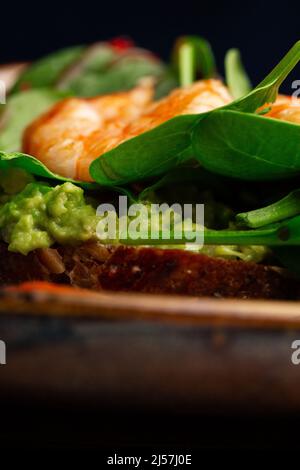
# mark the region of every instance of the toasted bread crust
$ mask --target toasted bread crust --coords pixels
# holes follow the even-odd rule
[[[209,257],[205,255],[179,250],[165,250],[153,248],[140,248],[120,246],[113,249],[106,248],[108,254],[106,259],[102,262],[88,244],[80,248],[64,250],[64,261],[72,283],[76,286],[118,291],[131,291],[161,294],[247,298],[266,298],[281,299],[298,298],[300,291],[300,283],[294,279],[288,278],[274,268],[253,263]]]
[[[76,248],[68,247],[57,248],[65,266],[65,272],[57,275],[41,262],[41,258],[37,252],[32,253],[25,257],[19,254],[8,252],[6,244],[0,244],[1,265],[0,270],[0,285],[14,284],[32,280],[43,280],[60,282],[95,290],[129,291],[162,294],[175,294],[180,295],[248,298],[283,299],[296,299],[300,297],[300,282],[285,275],[272,267],[239,261],[221,259],[179,250],[163,250],[154,248],[116,247],[108,247],[98,244],[86,244]]]

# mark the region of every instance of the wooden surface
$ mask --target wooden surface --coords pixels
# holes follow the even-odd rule
[[[182,298],[103,293],[84,293],[62,289],[59,294],[40,289],[37,293],[2,292],[0,307],[0,337],[7,343],[7,365],[0,367],[0,397],[44,404],[62,404],[70,408],[79,406],[112,409],[167,410],[172,413],[176,410],[201,412],[291,413],[300,412],[300,367],[291,364],[292,342],[300,338],[299,307],[297,303],[289,303]]]
[[[139,319],[154,320],[162,322],[176,322],[188,324],[198,324],[221,325],[248,327],[300,327],[300,302],[291,302],[223,299],[164,296],[145,294],[134,294],[107,292],[100,293],[64,287],[59,290],[49,290],[48,284],[41,283],[37,289],[23,292],[3,289],[1,294],[0,314],[9,311],[22,315],[66,316],[115,320],[130,319]]]
[[[16,401],[67,405],[71,407],[81,406],[110,409],[127,408],[144,410],[155,409],[207,412],[300,412],[300,368],[291,364],[292,342],[300,337],[300,330],[278,329],[253,329],[191,325],[163,324],[157,322],[90,320],[50,317],[21,317],[10,314],[0,317],[1,336],[7,346],[7,364],[0,369],[0,400],[15,397]]]

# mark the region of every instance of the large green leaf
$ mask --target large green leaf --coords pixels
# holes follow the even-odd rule
[[[191,157],[191,150],[190,146],[191,140],[190,136],[193,125],[198,121],[199,117],[196,115],[187,115],[174,118],[159,126],[154,129],[127,141],[120,145],[116,148],[106,153],[92,163],[90,167],[90,173],[93,179],[99,183],[106,186],[122,185],[131,182],[162,174]]]
[[[192,138],[194,153],[205,168],[213,172],[224,175],[247,180],[265,180],[280,179],[300,173],[300,129],[299,125],[278,120],[266,118],[258,115],[220,109],[206,115],[194,129]]]

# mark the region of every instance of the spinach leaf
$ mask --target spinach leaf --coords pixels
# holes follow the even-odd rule
[[[267,77],[247,95],[238,99],[226,106],[227,109],[232,109],[245,112],[255,112],[262,106],[268,103],[273,103],[276,99],[279,87],[294,67],[296,66],[300,59],[300,39],[288,52],[272,71],[267,76]]]
[[[300,41],[298,41],[267,77],[249,94],[217,110],[197,115],[177,116],[155,128],[125,142],[94,160],[90,167],[90,174],[95,181],[107,186],[119,185],[163,174],[193,156],[197,158],[205,168],[213,172],[237,178],[253,180],[279,179],[293,175],[300,170],[300,155],[299,126],[294,124],[244,113],[254,112],[260,107],[276,99],[279,86],[300,59]]]
[[[201,74],[201,78],[205,79],[215,77],[217,73],[215,59],[210,43],[202,37],[196,36],[190,36],[189,39],[193,44],[195,49],[196,66],[196,70]]]
[[[191,44],[187,42],[181,45],[178,52],[179,70],[179,82],[182,87],[191,85],[194,82],[196,74],[195,61],[194,50]]]
[[[103,73],[107,68],[111,62],[117,60],[117,54],[110,45],[104,42],[99,42],[86,47],[76,61],[70,64],[71,65],[62,71],[55,84],[58,89],[71,90],[75,95],[82,96],[86,95],[87,96],[92,94],[93,90],[87,89],[84,84],[80,83],[87,77],[97,78],[97,77],[101,78]]]
[[[247,94],[251,91],[252,86],[248,76],[242,64],[239,50],[235,49],[231,49],[226,53],[225,60],[225,69],[226,83],[233,98],[237,99]]]
[[[0,110],[2,111],[0,118],[0,150],[9,152],[13,152],[21,150],[21,143],[23,132],[26,126],[39,115],[47,110],[55,103],[67,96],[66,93],[61,92],[50,89],[35,89],[17,93],[9,97],[5,105],[0,106]]]
[[[69,90],[77,96],[89,97],[101,94],[112,93],[118,91],[128,90],[134,87],[141,78],[148,76],[155,77],[160,85],[159,93],[163,92],[164,85],[166,92],[177,85],[174,78],[167,74],[167,70],[164,64],[160,60],[155,59],[146,52],[134,52],[134,49],[129,53],[118,56],[109,45],[102,44],[96,45],[92,55],[87,51],[80,62],[63,75],[58,84],[58,89]]]
[[[93,161],[90,167],[90,173],[93,179],[99,183],[106,186],[122,185],[127,183],[136,181],[163,174],[178,165],[191,158],[191,140],[190,136],[193,125],[199,120],[199,116],[195,115],[185,115],[176,117],[153,129],[125,142]]]
[[[79,59],[84,49],[84,46],[75,46],[58,51],[48,55],[45,57],[35,62],[26,69],[21,75],[14,87],[12,92],[33,88],[50,87],[54,85],[58,79],[61,73],[75,61]]]
[[[283,222],[264,227],[254,230],[229,230],[231,229],[222,230],[204,229],[204,241],[205,245],[253,245],[280,246],[289,246],[300,245],[300,216],[295,217]],[[176,238],[173,233],[167,240],[163,238],[163,231],[158,231],[150,235],[148,232],[142,232],[139,239],[132,239],[128,233],[121,234],[120,239],[124,244],[135,245],[142,245],[146,243],[153,245],[167,244],[169,245],[183,243],[190,243],[195,237],[195,233],[183,233],[181,238]]]
[[[95,183],[91,183],[76,181],[72,179],[63,177],[50,171],[44,164],[37,159],[32,156],[18,152],[8,153],[0,150],[0,167],[6,168],[9,167],[21,168],[25,170],[29,173],[38,176],[64,182],[68,181],[87,189],[99,189],[99,185]]]
[[[156,98],[164,95],[178,85],[175,74],[158,59],[148,52],[140,49],[129,48],[127,52],[118,53],[109,43],[100,42],[87,46],[77,46],[57,51],[35,62],[25,70],[14,87],[12,92],[35,88],[52,87],[70,92],[75,95],[87,97],[129,89],[136,85],[139,79],[146,76],[153,76],[157,79]]]
[[[183,36],[176,41],[172,55],[173,57],[173,62],[178,73],[184,64],[181,63],[180,56],[181,51],[185,49],[185,46],[187,46],[186,51],[189,51],[188,54],[192,54],[193,58],[192,59],[194,71],[194,75],[199,76],[204,79],[215,77],[217,73],[215,60],[213,52],[210,44],[207,40],[202,37],[198,36]]]
[[[257,115],[227,110],[223,108],[209,113],[195,126],[192,136],[192,142],[194,153],[205,168],[216,173],[246,180],[271,180],[282,179],[300,173],[300,128],[298,124],[267,118]]]
[[[300,214],[300,190],[298,189],[293,191],[283,198],[276,202],[265,207],[257,209],[252,211],[241,213],[236,215],[236,221],[241,224],[248,227],[255,228],[259,227],[287,219],[296,215]]]
[[[221,244],[256,245],[279,246],[287,246],[300,245],[300,216],[295,217],[282,222],[263,227],[253,230],[222,230],[218,231],[210,230],[205,230],[205,244]]]

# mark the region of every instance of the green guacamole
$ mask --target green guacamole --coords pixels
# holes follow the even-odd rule
[[[94,207],[86,202],[84,195],[84,190],[69,182],[54,187],[42,182],[36,182],[33,176],[21,169],[15,168],[0,168],[0,238],[6,242],[10,251],[18,252],[25,255],[38,248],[47,248],[56,242],[62,245],[71,245],[97,238],[97,225],[100,220]],[[199,249],[196,245],[160,245],[161,249],[187,249],[204,253],[210,256],[258,262],[262,261],[268,253],[268,248],[260,246],[227,246],[217,245],[205,246]],[[208,204],[208,213],[215,210]],[[111,240],[110,243],[118,243],[118,240]],[[172,223],[176,224],[175,218]]]
[[[51,187],[44,183],[32,182],[15,195],[3,195],[0,207],[0,233],[3,240],[8,243],[10,251],[19,252],[25,255],[34,249],[50,247],[55,241],[61,244],[72,244],[86,241],[96,236],[95,234],[97,222],[96,211],[91,205],[86,204],[83,190],[71,183],[65,183],[55,187]]]

